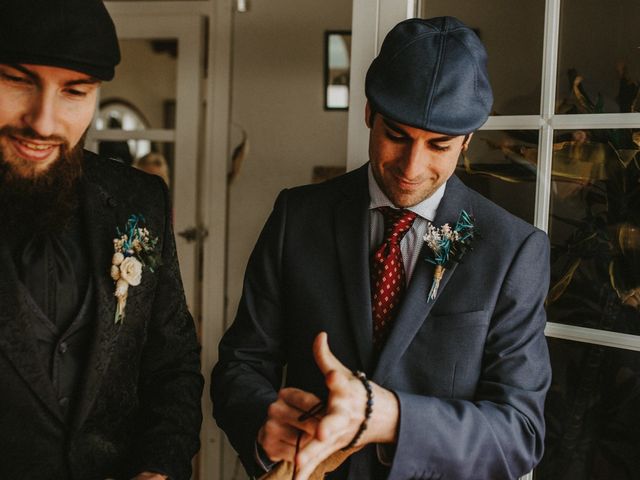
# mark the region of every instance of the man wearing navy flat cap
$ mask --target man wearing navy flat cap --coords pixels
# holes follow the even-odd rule
[[[199,448],[200,402],[203,380],[199,372],[199,348],[192,319],[186,307],[171,226],[169,196],[163,180],[83,150],[84,138],[94,113],[100,82],[112,79],[120,57],[115,28],[101,0],[2,0],[0,7],[0,291],[0,479],[87,479],[188,480],[191,475],[191,460]]]
[[[298,480],[306,480],[314,470],[328,471],[348,457],[328,478],[371,479],[513,479],[530,471],[542,457],[544,434],[543,404],[551,378],[544,328],[544,301],[548,286],[549,245],[546,235],[464,186],[453,173],[461,152],[467,148],[474,131],[486,121],[493,103],[484,47],[472,30],[453,17],[426,20],[412,19],[399,24],[388,34],[366,77],[366,123],[370,129],[369,162],[359,169],[326,183],[289,189],[280,194],[248,264],[243,293],[235,321],[223,338],[212,384],[215,417],[238,452],[248,472],[256,477],[268,470],[277,479],[289,461],[294,463]]]

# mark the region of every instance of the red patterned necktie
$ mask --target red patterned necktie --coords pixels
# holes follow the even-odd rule
[[[405,281],[405,274],[400,246],[401,240],[411,227],[416,217],[416,213],[407,210],[388,207],[378,207],[384,218],[384,238],[382,243],[374,253],[371,259],[371,281],[373,328],[373,337],[374,347],[379,351],[382,347],[390,331],[406,288]]]

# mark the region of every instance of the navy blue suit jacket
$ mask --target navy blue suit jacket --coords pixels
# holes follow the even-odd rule
[[[220,344],[219,362],[213,372],[212,391],[214,414],[250,473],[257,474],[253,441],[283,381],[283,367],[287,365],[284,383],[326,397],[325,383],[312,357],[312,341],[319,331],[327,331],[331,349],[348,368],[364,370],[376,383],[395,392],[401,405],[398,440],[390,469],[381,468],[373,444],[355,454],[337,476],[353,478],[426,479],[512,479],[529,472],[542,456],[544,431],[543,406],[551,375],[544,329],[545,321],[544,301],[549,281],[549,249],[547,236],[466,187],[454,175],[448,182],[434,224],[455,223],[462,208],[473,215],[482,237],[474,241],[474,249],[466,255],[463,262],[445,271],[436,301],[426,301],[433,277],[433,266],[424,260],[417,264],[392,331],[378,359],[373,353],[369,269],[369,202],[366,166],[324,184],[300,187],[282,192],[250,258],[237,317]]]

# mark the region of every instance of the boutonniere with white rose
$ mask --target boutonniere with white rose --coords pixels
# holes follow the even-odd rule
[[[429,256],[426,257],[426,261],[435,265],[434,277],[431,288],[428,294],[427,301],[434,300],[437,295],[440,283],[446,269],[450,267],[452,263],[458,263],[467,251],[471,249],[471,246],[474,236],[479,236],[477,229],[474,224],[474,218],[465,211],[461,210],[456,224],[453,228],[447,223],[438,228],[431,224],[428,226],[428,230],[424,237],[424,240],[431,251]]]
[[[118,237],[113,239],[114,253],[112,259],[111,276],[115,283],[115,296],[117,300],[115,319],[116,324],[124,320],[127,297],[129,288],[137,286],[141,283],[143,271],[147,269],[152,272],[160,263],[160,257],[156,249],[158,238],[152,237],[144,224],[144,217],[140,215],[131,215],[123,231],[117,228]]]

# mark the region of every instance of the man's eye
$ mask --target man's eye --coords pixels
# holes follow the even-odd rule
[[[445,145],[431,144],[431,148],[435,151],[440,152],[445,152],[449,150],[449,146],[447,145]]]
[[[392,131],[387,130],[386,133],[387,138],[388,138],[393,141],[402,141],[406,138],[404,136]]]
[[[29,84],[31,83],[28,78],[24,77],[21,77],[9,74],[5,72],[1,72],[3,73],[0,73],[0,77],[4,80],[12,83],[25,84]]]
[[[79,90],[75,89],[68,89],[67,92],[70,96],[78,98],[82,98],[86,97],[87,93],[84,91]]]

